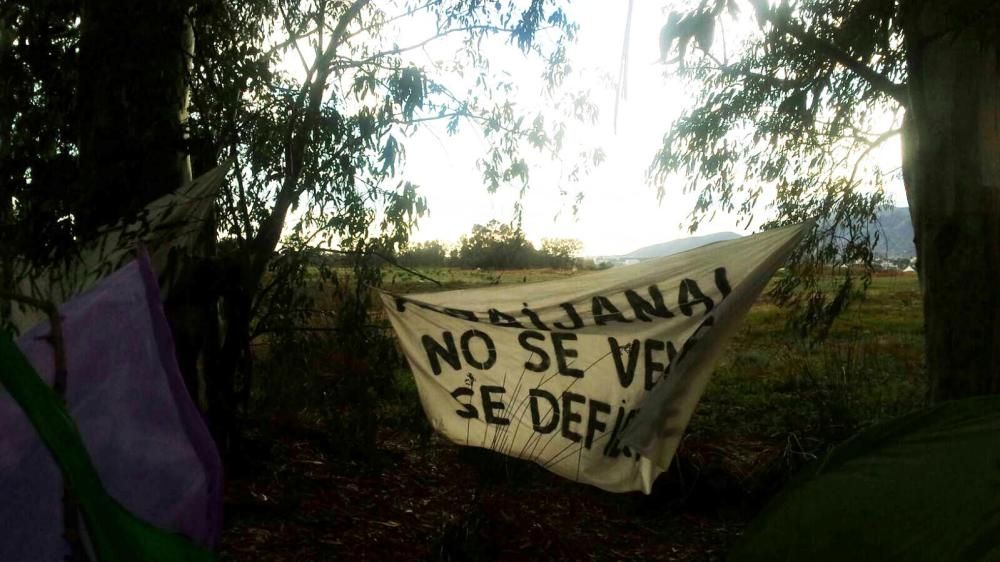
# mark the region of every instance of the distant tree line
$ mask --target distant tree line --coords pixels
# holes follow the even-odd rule
[[[412,267],[441,267],[445,266],[496,269],[593,267],[593,262],[581,260],[578,256],[583,244],[578,240],[566,238],[543,239],[540,248],[536,248],[526,237],[520,226],[507,224],[492,219],[487,225],[474,225],[470,234],[461,237],[457,246],[450,248],[438,240],[412,244],[398,256],[399,264]]]

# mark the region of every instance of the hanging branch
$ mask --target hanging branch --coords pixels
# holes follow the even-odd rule
[[[617,129],[619,109],[619,102],[627,97],[627,89],[628,57],[632,18],[634,0],[629,0],[626,23],[623,40],[622,51],[619,69],[619,74],[615,99],[613,124],[615,133],[617,133]]]
[[[428,276],[420,273],[414,270],[401,265],[395,259],[375,251],[372,251],[371,253],[393,266],[431,282],[442,288],[443,284],[439,281]]]
[[[370,249],[369,253],[385,261],[391,265],[414,275],[420,278],[431,282],[442,288],[443,284],[437,280],[400,264],[393,258],[376,251]],[[356,255],[360,252],[339,250],[320,248],[313,248],[319,251],[344,255]]]

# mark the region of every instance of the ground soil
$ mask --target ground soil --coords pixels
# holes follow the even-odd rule
[[[745,515],[737,510],[695,509],[673,489],[655,490],[653,495],[607,493],[588,486],[558,479],[529,463],[504,458],[487,451],[454,446],[439,439],[396,431],[381,433],[374,457],[364,463],[337,460],[337,450],[319,434],[297,433],[251,442],[248,458],[258,459],[228,477],[226,499],[226,525],[220,549],[224,560],[300,562],[336,560],[656,560],[719,561],[745,525]]]

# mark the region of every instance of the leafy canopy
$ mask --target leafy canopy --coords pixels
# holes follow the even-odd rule
[[[749,224],[762,213],[771,216],[764,228],[821,216],[821,222],[794,258],[799,274],[783,278],[774,292],[784,300],[804,307],[806,322],[823,325],[845,306],[855,284],[851,267],[841,268],[842,280],[832,300],[822,291],[815,273],[826,265],[863,264],[862,283],[867,286],[879,232],[873,226],[878,210],[891,203],[886,196],[886,182],[899,180],[898,164],[877,159],[877,148],[901,133],[905,68],[899,3],[891,0],[805,0],[798,2],[707,0],[670,13],[660,35],[662,59],[670,70],[695,86],[696,97],[671,126],[649,170],[661,197],[667,196],[679,176],[687,177],[683,190],[697,193],[697,202],[689,217],[692,230],[719,211],[736,214]]]
[[[213,416],[226,419],[251,393],[251,340],[264,334],[295,347],[316,334],[317,305],[330,306],[339,348],[361,358],[378,347],[379,329],[369,329],[370,289],[381,281],[377,256],[398,254],[417,219],[428,211],[417,186],[404,180],[406,148],[416,129],[437,121],[452,135],[466,128],[481,131],[487,148],[479,162],[487,189],[528,188],[530,155],[556,156],[563,146],[567,119],[591,118],[597,110],[583,98],[559,88],[570,70],[565,50],[577,30],[555,0],[502,0],[487,2],[456,0],[180,0],[152,0],[122,5],[154,22],[157,9],[181,10],[176,43],[161,48],[185,52],[185,84],[190,100],[183,118],[182,137],[168,140],[172,149],[189,155],[194,177],[229,159],[234,164],[217,200],[215,232],[207,233],[215,254],[199,277],[188,285],[192,340],[210,340],[202,331],[218,334],[206,356],[215,357],[209,399],[221,407]],[[76,0],[14,0],[0,4],[0,169],[0,286],[10,283],[4,264],[26,255],[42,263],[58,253],[71,254],[89,234],[79,225],[98,199],[81,180],[80,138],[86,134],[78,101],[84,71],[77,62],[82,33],[92,18]],[[523,92],[496,62],[504,48],[530,62],[547,81],[543,92]],[[334,248],[350,256],[350,271],[334,267],[326,254]],[[518,102],[545,99],[563,108],[553,113]],[[132,72],[161,70],[123,66],[111,82],[129,80]],[[377,378],[354,377],[375,389],[392,386]],[[380,363],[373,371],[384,378],[394,372]],[[318,303],[316,295],[335,296],[332,303]],[[355,396],[372,394],[364,387]],[[217,319],[220,330],[208,329]]]

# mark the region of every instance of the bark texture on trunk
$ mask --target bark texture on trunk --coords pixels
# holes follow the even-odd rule
[[[81,202],[76,220],[82,234],[86,237],[98,227],[135,213],[155,198],[175,190],[190,176],[186,168],[181,121],[186,99],[185,72],[189,45],[185,45],[185,2],[173,0],[83,0],[81,8],[81,27],[78,94],[78,118],[80,125]]]
[[[1000,62],[997,55],[999,38],[985,30],[984,13],[996,11],[983,2],[937,2],[920,0],[905,3],[905,30],[910,98],[903,134],[903,174],[914,227],[925,317],[926,356],[932,396],[936,401],[1000,392],[1000,190]]]
[[[187,15],[190,0],[83,0],[81,7],[81,29],[78,89],[78,118],[80,125],[80,167],[82,187],[76,221],[81,237],[93,236],[97,228],[131,217],[151,201],[173,191],[193,178],[184,140],[184,125],[188,117],[189,93],[186,78],[192,64],[195,49],[192,23]],[[208,221],[195,246],[188,249],[165,309],[174,337],[179,364],[193,398],[204,407],[207,382],[205,370],[217,338],[216,285],[205,280],[211,267],[206,261],[214,254],[215,236],[214,222]]]

